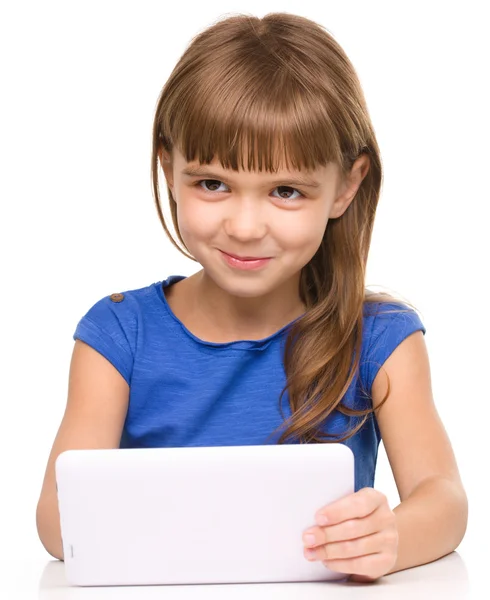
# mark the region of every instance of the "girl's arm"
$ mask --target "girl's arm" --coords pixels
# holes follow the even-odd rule
[[[76,339],[70,367],[68,397],[65,413],[52,447],[36,512],[36,520],[38,535],[47,552],[56,558],[63,560],[63,555],[54,466],[57,456],[62,452],[69,449],[118,448],[127,411],[129,396],[129,386],[117,369],[105,358],[91,347]]]
[[[428,357],[422,332],[418,331],[405,338],[391,354],[376,377],[371,390],[374,406],[378,406],[387,389],[386,373],[390,382],[390,395],[378,412],[378,422],[398,489],[401,503],[392,510],[389,506],[386,496],[376,489],[366,487],[319,509],[315,517],[316,525],[303,533],[304,555],[307,560],[321,560],[329,569],[350,575],[350,579],[356,581],[372,581],[384,575],[433,561],[455,550],[464,536],[467,522],[467,500],[450,443],[435,408],[432,397]]]
[[[429,361],[423,333],[419,331],[411,335],[398,346],[377,374],[372,387],[373,403],[376,407],[387,392],[386,373],[390,381],[390,395],[377,414],[377,419],[388,458],[393,472],[401,502],[394,510],[398,532],[398,556],[392,572],[431,562],[455,550],[463,538],[467,524],[468,507],[466,494],[462,484],[452,447],[434,404],[432,393]]]

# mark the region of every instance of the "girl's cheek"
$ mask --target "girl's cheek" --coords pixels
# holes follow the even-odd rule
[[[185,209],[187,210],[178,211],[178,222],[180,231],[183,237],[194,238],[204,238],[209,235],[212,235],[216,227],[216,223],[211,219],[209,214],[205,214],[204,211],[196,210],[194,211]]]

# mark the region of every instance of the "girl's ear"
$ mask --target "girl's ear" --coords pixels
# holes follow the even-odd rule
[[[330,218],[338,218],[345,212],[355,196],[364,178],[368,172],[370,167],[370,160],[368,154],[363,154],[357,158],[352,167],[349,175],[346,180],[342,183],[340,192],[335,200],[330,213]]]

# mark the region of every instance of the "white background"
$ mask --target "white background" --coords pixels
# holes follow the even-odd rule
[[[151,125],[157,97],[169,73],[193,36],[227,13],[247,12],[259,16],[275,11],[293,12],[319,21],[346,50],[360,77],[381,149],[385,175],[369,261],[367,284],[395,291],[417,306],[426,327],[436,405],[450,435],[470,501],[470,525],[459,552],[476,552],[477,539],[487,540],[489,530],[483,485],[489,474],[488,425],[490,396],[488,382],[488,219],[489,105],[488,67],[490,51],[484,2],[275,1],[139,2],[88,1],[80,2],[2,2],[0,16],[1,93],[0,98],[1,304],[2,330],[0,451],[1,469],[0,516],[0,557],[29,556],[50,559],[36,538],[35,510],[48,454],[64,410],[74,330],[79,319],[101,296],[145,286],[174,274],[190,274],[199,268],[171,247],[158,220],[150,188]],[[376,482],[395,506],[398,498],[385,455],[381,452]]]

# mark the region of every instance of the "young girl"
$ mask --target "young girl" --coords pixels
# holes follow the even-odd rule
[[[143,288],[109,295],[95,303],[76,326],[66,411],[51,451],[37,509],[38,534],[48,553],[63,559],[53,462],[63,450],[78,448],[247,445],[275,443],[342,442],[351,448],[355,457],[355,492],[311,515],[316,524],[297,541],[304,546],[305,560],[317,560],[360,581],[372,581],[388,573],[432,561],[454,550],[463,538],[467,520],[467,501],[451,446],[433,403],[424,327],[414,309],[386,294],[374,294],[365,288],[366,266],[382,178],[380,153],[356,72],[340,46],[321,26],[303,17],[279,13],[263,17],[239,16],[223,19],[195,37],[177,64],[161,93],[154,118],[152,168],[156,208],[164,229],[177,248],[203,268],[190,277],[174,275]],[[373,488],[377,450],[383,439],[402,503],[391,510],[384,495]],[[178,241],[171,236],[160,202],[160,167],[165,177],[172,219]]]

